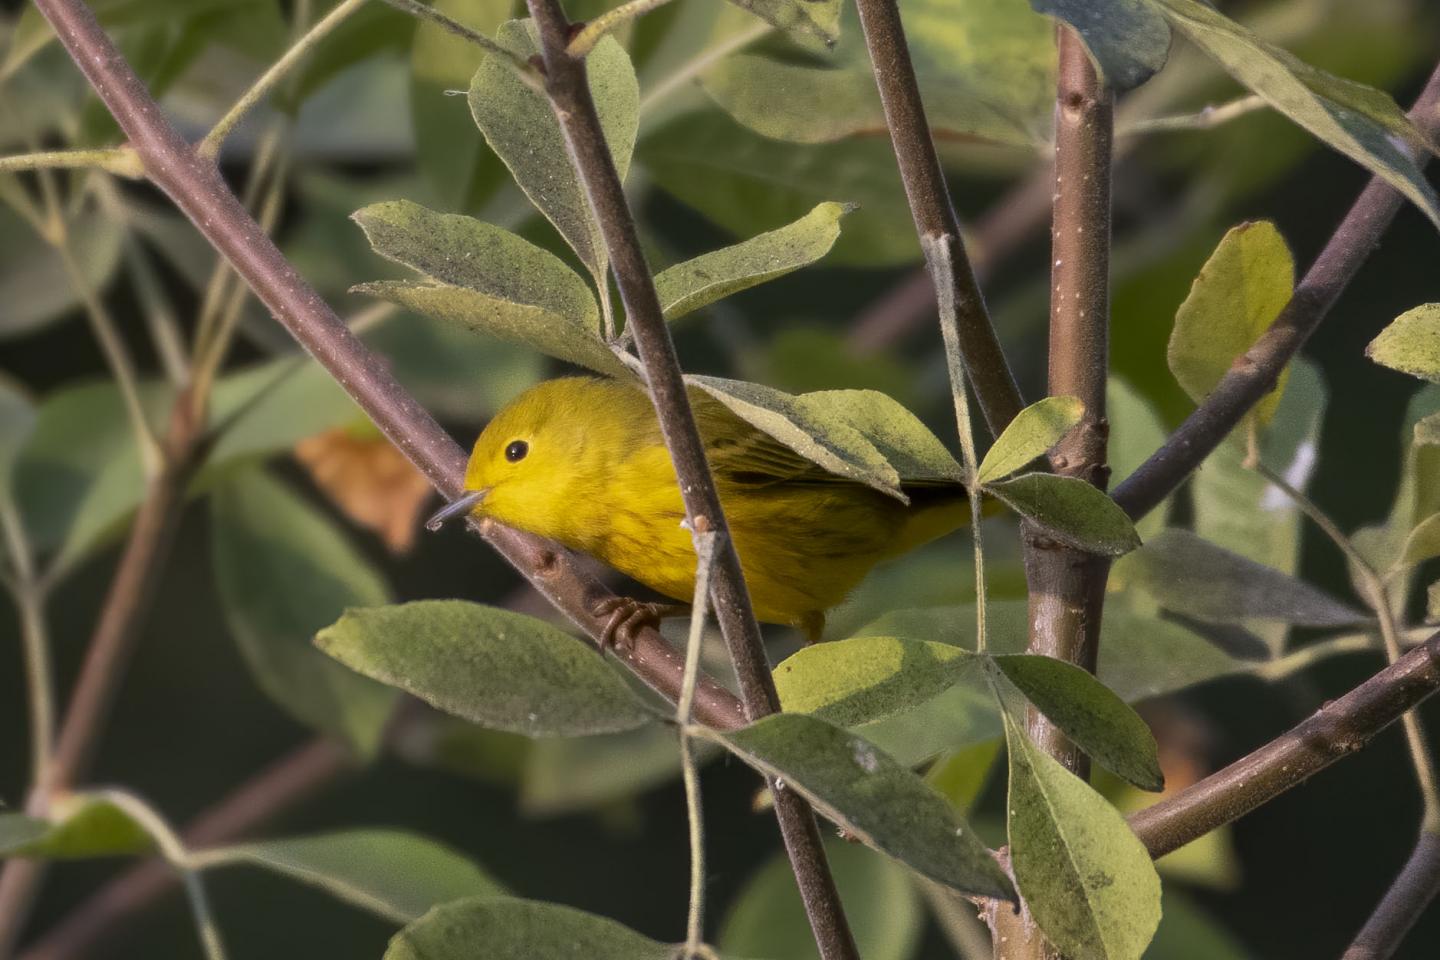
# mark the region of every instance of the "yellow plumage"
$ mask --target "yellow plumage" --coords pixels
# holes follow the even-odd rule
[[[593,556],[664,595],[688,602],[693,594],[696,560],[677,481],[650,399],[640,386],[615,380],[568,378],[544,382],[523,393],[494,418],[475,443],[466,473],[466,490],[487,492],[474,511]],[[900,554],[964,525],[970,515],[964,487],[940,480],[904,487],[912,505],[821,469],[737,417],[710,395],[692,387],[690,400],[759,620],[796,626],[818,640],[826,610],[840,603],[877,562]]]

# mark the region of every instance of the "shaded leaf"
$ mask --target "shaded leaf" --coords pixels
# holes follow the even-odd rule
[[[80,307],[81,296],[60,255],[4,204],[0,202],[0,248],[7,252],[0,266],[0,302],[6,306],[0,313],[0,340],[32,332]],[[105,290],[119,263],[125,225],[115,218],[92,209],[65,223],[72,254],[85,284],[98,294]]]
[[[648,724],[651,718],[616,672],[592,650],[561,630],[534,617],[463,601],[434,600],[350,610],[315,637],[319,648],[356,671],[411,693],[442,710],[484,726],[531,736],[561,736],[622,731]]]
[[[363,757],[375,753],[396,699],[394,692],[341,668],[313,649],[310,637],[347,606],[385,603],[389,591],[378,573],[360,556],[338,527],[275,480],[256,470],[225,479],[211,498],[215,573],[226,623],[259,686],[284,709],[301,722],[341,738]]]
[[[396,830],[356,829],[310,836],[255,842],[204,851],[199,857],[205,867],[247,864],[268,869],[324,890],[345,901],[402,924],[416,919],[437,905],[467,897],[503,895],[505,889],[470,860],[442,843],[414,834]]]
[[[154,843],[148,833],[118,806],[105,799],[70,793],[51,802],[51,815],[45,820],[16,814],[0,815],[0,856],[20,856],[59,859],[73,859],[134,854],[150,850]]]
[[[1388,325],[1366,348],[1366,355],[1376,362],[1396,370],[1433,382],[1440,382],[1440,302],[1419,306],[1403,313]]]
[[[761,772],[782,779],[786,789],[797,789],[821,813],[869,845],[901,861],[927,877],[964,892],[1010,898],[1010,884],[975,833],[924,781],[866,740],[814,717],[782,712],[735,731],[706,731],[704,735],[723,744]]]
[[[905,868],[858,845],[830,841],[824,850],[860,955],[868,960],[907,960],[915,954],[923,928],[923,915],[916,887]],[[819,960],[818,951],[788,859],[783,854],[773,857],[746,880],[723,921],[715,944],[725,957],[763,957],[772,960]]]
[[[935,762],[925,774],[926,781],[944,796],[961,813],[971,811],[981,794],[998,759],[1003,740],[996,738],[978,742],[953,752]]]
[[[1117,556],[1139,547],[1140,541],[1130,520],[1109,496],[1083,480],[1040,473],[1029,473],[1004,481],[985,485],[985,490],[1014,510],[1044,527],[1046,532],[1062,542],[1074,547],[1103,555]]]
[[[1250,960],[1254,956],[1220,923],[1182,892],[1167,888],[1162,893],[1162,920],[1146,956],[1164,960]]]
[[[950,687],[976,663],[976,656],[961,647],[930,641],[888,636],[868,636],[807,645],[774,667],[774,680],[784,711],[812,714],[836,724],[848,726],[879,720],[934,697]]]
[[[1010,766],[1007,824],[1016,883],[1040,929],[1064,954],[1082,960],[1139,960],[1160,922],[1160,882],[1148,853],[1118,812],[1092,788],[1031,743],[1021,727],[1006,712],[1004,719]]]
[[[1406,566],[1418,564],[1440,555],[1440,512],[1431,515],[1414,528],[1406,539],[1399,563]]]
[[[13,474],[15,461],[35,426],[37,410],[18,382],[11,380],[8,376],[0,375],[0,506],[9,507],[13,505]]]
[[[1294,263],[1288,248],[1272,222],[1264,221],[1242,224],[1228,231],[1197,277],[1187,298],[1177,311],[1167,353],[1170,369],[1193,400],[1202,401],[1243,353],[1248,350],[1288,303],[1294,288]],[[1287,374],[1282,372],[1274,389],[1253,410],[1261,425],[1270,422],[1284,392]]]
[[[578,738],[547,738],[530,744],[520,774],[518,806],[529,817],[552,817],[605,807],[678,779],[681,771],[675,731],[671,727],[655,724],[620,733]],[[719,751],[712,743],[695,743],[696,752],[706,760]]]
[[[979,467],[977,478],[982,484],[997,480],[1023,467],[1055,446],[1071,428],[1079,422],[1084,412],[1084,405],[1078,398],[1066,396],[1051,396],[1024,408],[1007,426],[986,454]]]
[[[1111,470],[1111,489],[1115,488],[1162,445],[1168,434],[1154,407],[1123,379],[1113,376],[1107,382],[1106,413],[1111,426],[1107,453]],[[1165,526],[1168,507],[1168,500],[1134,523],[1138,532],[1146,541]]]
[[[1168,609],[1212,623],[1238,624],[1254,618],[1312,627],[1346,627],[1369,622],[1368,615],[1343,604],[1309,584],[1217,546],[1186,530],[1170,527],[1126,560],[1117,575],[1126,583],[1134,583]]]
[[[1119,93],[1143,84],[1163,67],[1167,59],[1171,40],[1170,31],[1164,19],[1143,0],[1107,0],[1097,3],[1092,0],[1031,0],[1032,8],[1070,24],[1080,35],[1108,84]]]
[[[557,904],[504,897],[476,897],[438,906],[398,933],[391,941],[383,960],[511,960],[558,960],[575,957],[579,948],[588,960],[673,960],[676,947],[656,942],[612,920]]]
[[[603,240],[573,169],[558,122],[544,94],[525,83],[506,59],[496,54],[485,54],[471,82],[469,94],[470,111],[492,149],[499,156],[531,201],[555,226],[595,275],[602,273],[607,261]],[[638,88],[628,55],[614,38],[607,35],[586,58],[586,67],[592,95],[603,131],[622,183],[628,170],[638,126]],[[539,52],[533,25],[527,19],[503,23],[496,34],[497,43],[526,59]]]
[[[809,392],[798,398],[804,408],[842,417],[852,425],[878,450],[899,476],[901,482],[948,480],[958,483],[963,482],[963,469],[946,447],[913,413],[893,398],[876,390],[845,389]]]
[[[729,247],[707,253],[664,270],[655,276],[655,285],[666,319],[672,320],[733,294],[769,281],[817,261],[827,254],[840,234],[839,220],[854,206],[832,202],[820,204],[799,220]]]
[[[2,813],[0,817],[0,855],[7,856],[14,851],[31,846],[45,836],[51,829],[48,821],[18,813]]]
[[[1144,720],[1118,696],[1083,668],[1051,657],[1023,654],[995,656],[994,662],[1031,703],[1082,750],[1107,769],[1144,790],[1159,791],[1164,785],[1155,740]]]
[[[1286,51],[1268,43],[1199,0],[1146,0],[1238,81],[1306,130],[1388,182],[1440,227],[1440,206],[1417,161],[1423,140],[1388,94],[1332,75],[1304,63]]]

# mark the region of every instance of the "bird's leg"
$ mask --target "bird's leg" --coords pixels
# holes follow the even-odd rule
[[[662,619],[689,615],[692,609],[688,604],[639,601],[631,597],[616,596],[603,599],[592,608],[595,615],[601,617],[610,615],[600,638],[599,647],[602,654],[622,643],[628,647],[633,644],[636,634],[646,626],[658,628]]]
[[[804,614],[794,622],[794,626],[801,631],[808,646],[822,641],[826,622],[824,611],[811,611]]]

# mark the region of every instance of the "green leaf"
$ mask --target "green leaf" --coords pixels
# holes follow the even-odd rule
[[[0,267],[0,302],[6,305],[0,313],[0,340],[30,333],[63,318],[81,306],[80,293],[56,250],[36,235],[28,224],[0,202],[0,248],[8,251]],[[124,226],[120,221],[97,210],[89,210],[68,220],[65,224],[73,257],[85,284],[98,294],[104,292],[119,263]]]
[[[558,122],[545,95],[522,80],[511,63],[497,53],[484,55],[468,89],[471,113],[492,149],[500,157],[531,201],[555,226],[595,275],[603,274],[607,261],[603,240],[572,166]],[[638,87],[628,55],[613,37],[606,36],[586,58],[591,91],[605,136],[622,183],[627,174],[638,127]],[[526,60],[538,52],[533,24],[526,20],[514,20],[501,25],[496,36],[497,43]]]
[[[721,743],[764,774],[783,780],[785,789],[796,789],[822,814],[870,846],[905,863],[922,875],[966,893],[1011,898],[1010,884],[975,833],[925,781],[867,741],[818,718],[782,712],[735,731],[706,731],[704,735]]]
[[[1403,313],[1388,325],[1366,348],[1366,355],[1376,362],[1396,370],[1433,382],[1440,382],[1440,303],[1432,303],[1419,306]]]
[[[1119,556],[1139,546],[1140,541],[1128,517],[1109,496],[1083,480],[1040,473],[1029,473],[1001,482],[986,485],[985,490],[1014,510],[1044,527],[1047,533],[1068,545],[1102,555]]]
[[[1080,420],[1084,412],[1084,405],[1078,398],[1067,396],[1051,396],[1023,409],[1004,430],[987,453],[979,467],[977,479],[981,484],[997,480],[1025,466],[1055,446]]]
[[[775,223],[797,220],[820,203],[835,200],[858,204],[826,262],[833,266],[890,266],[917,261],[920,252],[894,155],[884,138],[861,138],[818,147],[800,146],[763,137],[713,112],[691,112],[648,135],[638,149],[637,158],[660,187],[734,235],[748,237],[768,229]]]
[[[858,845],[831,841],[824,850],[860,955],[867,960],[908,960],[915,954],[924,928],[924,916],[916,887],[905,868]],[[773,960],[819,960],[818,951],[788,859],[783,854],[773,857],[746,880],[723,921],[715,944],[725,957],[764,957]]]
[[[731,2],[757,16],[800,41],[815,40],[826,46],[833,45],[839,37],[842,3],[838,0],[731,0]]]
[[[680,778],[681,767],[674,729],[663,725],[655,724],[620,733],[574,738],[548,738],[530,743],[521,769],[518,804],[522,812],[529,817],[553,817],[609,806]],[[697,743],[697,752],[707,759],[720,751],[713,744]]]
[[[946,643],[887,636],[866,636],[815,644],[800,649],[775,667],[774,680],[784,711],[811,714],[838,725],[852,726],[885,718],[931,698],[949,688],[977,662],[974,653]]]
[[[504,895],[503,887],[466,857],[437,841],[404,831],[375,829],[355,829],[304,837],[262,841],[203,851],[198,857],[206,868],[247,864],[271,870],[326,891],[344,901],[401,924],[415,920],[435,906],[467,897]]]
[[[946,798],[954,808],[964,813],[970,811],[979,799],[999,755],[1003,740],[997,738],[978,742],[953,752],[935,762],[925,774],[926,781]]]
[[[612,376],[629,378],[633,375],[596,333],[578,325],[572,320],[538,307],[514,303],[461,287],[415,281],[380,281],[357,285],[353,290],[398,304],[418,313],[474,330],[507,342],[528,346],[552,357]]]
[[[410,201],[398,200],[372,204],[352,214],[377,253],[414,269],[441,284],[466,288],[506,302],[542,308],[588,330],[599,330],[600,312],[589,286],[557,257],[507,230],[470,217],[438,213]]]
[[[276,481],[256,470],[226,478],[210,500],[215,571],[226,623],[258,684],[276,703],[301,722],[344,739],[362,757],[374,754],[396,701],[394,692],[343,669],[312,649],[310,638],[342,609],[355,605],[385,603],[388,593],[386,585],[335,524]]]
[[[1440,207],[1417,159],[1423,149],[1423,139],[1388,94],[1311,67],[1279,47],[1269,44],[1199,0],[1147,0],[1235,79],[1304,129],[1382,178],[1414,203],[1440,227]]]
[[[1031,8],[1070,24],[1080,35],[1108,84],[1119,93],[1141,85],[1164,66],[1168,56],[1171,39],[1170,31],[1164,19],[1142,0],[1030,0]]]
[[[439,906],[399,932],[391,941],[383,960],[551,960],[574,960],[578,951],[588,960],[673,960],[676,947],[656,942],[610,919],[557,904],[511,898],[475,897]]]
[[[1284,573],[1217,546],[1186,530],[1170,527],[1122,562],[1116,573],[1119,583],[1133,583],[1169,610],[1209,623],[1242,624],[1253,618],[1309,627],[1346,627],[1369,623],[1368,615],[1343,604],[1317,588]]]
[[[1146,724],[1130,706],[1083,668],[1050,657],[1024,654],[995,656],[996,665],[1030,702],[1082,750],[1107,769],[1143,790],[1160,791],[1164,785],[1155,740]]]
[[[1175,889],[1167,888],[1162,893],[1162,919],[1147,956],[1169,960],[1252,960],[1253,956],[1225,927],[1197,905],[1190,897]]]
[[[320,649],[360,673],[407,691],[440,709],[484,726],[534,737],[616,732],[642,726],[652,719],[621,678],[596,652],[557,628],[534,617],[463,601],[433,600],[347,611],[339,620],[316,635]]]
[[[306,356],[299,354],[235,369],[217,380],[209,407],[209,426],[222,429],[201,473],[201,485],[237,463],[248,463],[292,448],[298,441],[330,429],[361,421],[365,415],[323,367]]]
[[[839,220],[854,206],[825,201],[801,218],[783,227],[759,235],[735,245],[705,254],[664,270],[655,277],[655,285],[666,319],[672,320],[731,295],[785,275],[820,259],[828,253],[840,234]]]
[[[1414,528],[1406,539],[1399,562],[1403,566],[1415,565],[1440,555],[1440,513],[1434,513]]]
[[[1110,426],[1108,452],[1112,489],[1127,478],[1161,446],[1168,435],[1155,409],[1131,385],[1113,375],[1107,383],[1106,410]],[[1168,510],[1167,501],[1136,522],[1137,532],[1146,540],[1164,527]]]
[[[53,800],[49,819],[36,819],[17,814],[0,815],[0,856],[19,856],[56,859],[76,859],[134,854],[149,851],[154,843],[148,833],[119,807],[105,799],[73,794]]]
[[[878,450],[899,476],[901,482],[944,481],[963,482],[963,469],[946,447],[913,413],[893,398],[876,390],[842,389],[805,393],[798,398],[802,406],[811,411],[842,417],[852,425]]]
[[[1092,788],[1031,743],[1023,730],[1006,712],[1004,722],[1011,761],[1007,822],[1015,880],[1034,918],[1046,936],[1063,954],[1082,960],[1139,960],[1159,924],[1161,885],[1148,853],[1118,812]]]
[[[1197,277],[1188,296],[1177,312],[1167,352],[1168,365],[1179,383],[1197,403],[1203,400],[1242,354],[1252,346],[1290,300],[1294,287],[1294,263],[1288,248],[1273,223],[1262,221],[1242,224],[1228,231]],[[1282,372],[1274,389],[1253,410],[1261,425],[1268,423],[1274,415],[1285,387],[1287,373]]]
[[[35,407],[19,383],[4,375],[0,375],[0,507],[13,507],[13,475],[15,462],[21,450],[34,429],[37,415]]]
[[[740,418],[808,460],[835,474],[867,485],[903,500],[904,496],[899,492],[900,476],[876,447],[844,416],[823,399],[813,401],[808,397],[797,397],[759,384],[708,376],[688,375],[685,381],[719,401]]]

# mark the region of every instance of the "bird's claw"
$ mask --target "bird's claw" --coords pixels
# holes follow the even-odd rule
[[[640,601],[630,597],[615,596],[604,598],[592,608],[597,617],[609,617],[599,639],[599,648],[602,655],[610,650],[619,648],[622,644],[627,649],[633,647],[636,635],[646,627],[658,629],[662,619],[688,612],[687,605]]]

